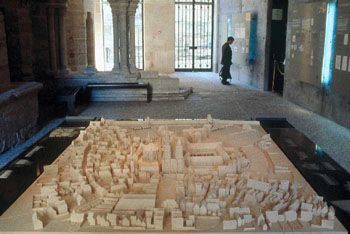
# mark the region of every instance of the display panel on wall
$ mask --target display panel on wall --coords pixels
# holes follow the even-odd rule
[[[350,37],[350,2],[347,0],[339,0],[338,7],[337,33],[336,38],[336,43],[334,69],[332,85],[332,90],[337,93],[350,97]]]
[[[293,69],[294,71],[298,71],[298,75],[294,78],[310,84],[321,87],[321,83],[323,59],[325,36],[325,27],[327,8],[326,1],[320,3],[319,1],[314,3],[302,3],[293,5],[293,9],[289,18],[291,19],[290,26],[291,33],[290,34],[290,45],[288,54],[289,56],[289,69]]]
[[[228,35],[233,35],[235,41],[232,47],[233,56],[232,62],[234,67],[239,68],[242,66],[246,66],[249,63],[253,63],[255,59],[255,52],[256,40],[255,42],[256,34],[256,21],[257,17],[251,13],[247,13],[239,14],[232,17],[232,20],[228,16],[227,23],[227,31]],[[232,24],[232,26],[229,26],[230,21]]]

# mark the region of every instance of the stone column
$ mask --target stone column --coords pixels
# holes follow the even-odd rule
[[[8,63],[7,46],[7,42],[5,29],[5,25],[4,16],[1,10],[0,12],[0,85],[5,85],[9,83],[10,83],[10,76]],[[1,148],[0,146],[0,150],[1,152]]]
[[[27,2],[22,1],[22,3],[18,4],[17,12],[18,16],[19,37],[20,43],[21,56],[22,80],[29,81],[33,80],[33,63],[32,59],[27,59],[33,57],[33,38],[32,23],[31,8],[33,3],[30,1],[25,1]]]
[[[120,54],[119,47],[120,43],[119,30],[119,24],[118,26],[119,18],[119,10],[117,4],[113,2],[114,3],[110,2],[112,10],[113,22],[113,28],[114,46],[114,67],[112,71],[115,73],[119,73],[120,71],[120,65],[119,52]]]
[[[68,73],[68,69],[67,50],[66,31],[66,24],[65,20],[66,8],[62,7],[60,8],[59,9],[59,29],[60,49],[60,72],[63,73]]]
[[[88,74],[92,74],[96,73],[95,62],[95,52],[94,33],[94,23],[91,12],[87,12],[86,25],[86,34],[87,54],[87,68],[85,69],[85,73]]]
[[[55,8],[51,6],[49,6],[48,9],[48,22],[49,38],[50,64],[51,68],[51,72],[56,73],[57,73],[57,62],[56,45],[56,41],[55,34],[56,36],[55,27]]]
[[[128,38],[127,17],[127,11],[129,3],[129,1],[127,0],[118,0],[118,5],[120,10],[119,19],[118,25],[120,34],[120,68],[122,73],[124,74],[128,74],[130,73],[128,65],[129,61],[128,46]]]
[[[130,3],[128,10],[128,20],[129,40],[129,48],[128,46],[129,52],[129,67],[131,72],[135,72],[137,70],[136,67],[136,61],[135,42],[135,18],[136,12],[138,5],[139,0],[132,0]]]

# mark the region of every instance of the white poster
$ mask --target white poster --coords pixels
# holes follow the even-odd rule
[[[348,45],[349,43],[349,34],[345,34],[344,37],[344,45]]]
[[[343,56],[342,65],[342,71],[347,71],[348,61],[348,57],[347,56]]]
[[[246,35],[246,31],[245,28],[236,28],[234,34],[236,38],[241,39],[245,39]]]
[[[340,70],[341,68],[341,58],[343,58],[339,55],[336,56],[335,65],[335,69]]]
[[[303,19],[302,22],[302,29],[305,30],[310,30],[311,26],[311,19],[306,18],[308,19]]]

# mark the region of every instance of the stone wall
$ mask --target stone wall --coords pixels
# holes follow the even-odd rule
[[[45,63],[48,59],[47,56],[39,62],[37,60],[38,56],[36,48],[41,45],[43,41],[47,41],[48,37],[45,33],[45,22],[46,16],[40,19],[39,23],[36,19],[33,24],[32,19],[36,18],[38,4],[39,6],[44,4],[32,1],[26,1],[14,0],[12,1],[6,1],[0,2],[0,8],[3,8],[5,23],[5,27],[7,40],[8,60],[11,81],[22,81],[33,79],[35,64],[39,63],[41,68],[45,67]],[[41,40],[36,40],[39,39],[36,35],[41,35]]]
[[[38,91],[41,87],[41,85],[36,83],[12,83],[8,85],[0,87],[0,153],[5,151],[29,138],[34,132],[35,134],[38,115]]]
[[[22,61],[19,32],[18,13],[17,8],[18,10],[18,4],[17,0],[11,1],[4,1],[3,6],[4,6],[5,26],[7,41],[8,60],[10,72],[11,81],[17,81],[22,80],[22,71],[21,64],[22,66]]]
[[[29,6],[24,5],[17,9],[18,13],[19,38],[20,42],[22,62],[21,66],[22,70],[22,78],[26,79],[27,78],[31,78],[33,75],[32,65],[33,63],[32,55],[33,49],[32,44],[33,46],[32,33],[32,29],[31,10],[31,6],[27,5]]]
[[[31,16],[32,22],[32,39],[34,43],[32,43],[32,64],[33,74],[39,77],[44,77],[50,69],[50,58],[48,34],[47,19],[47,7],[43,4],[35,3],[32,7],[32,12]]]
[[[82,71],[86,68],[87,64],[87,60],[86,33],[86,17],[85,10],[84,1],[80,0],[68,0],[67,15],[66,13],[67,31],[66,33],[67,41],[68,64],[71,71]]]
[[[5,28],[4,17],[2,11],[0,11],[0,85],[3,84],[9,83],[10,81],[10,77],[8,63],[7,50],[7,46]]]
[[[256,56],[254,63],[250,64],[246,58],[241,58],[240,66],[231,66],[231,73],[234,80],[253,86],[262,90],[267,88],[269,62],[269,58],[270,28],[269,29],[270,21],[270,0],[221,0],[219,3],[219,38],[218,38],[220,46],[227,40],[227,19],[228,17],[232,18],[243,13],[250,12],[257,15]],[[220,65],[221,55],[221,50],[219,47],[218,52],[218,62]]]
[[[326,10],[326,1],[315,1],[309,0],[302,3],[296,0],[289,0],[289,11],[287,37],[286,70],[285,81],[285,88],[284,97],[289,100],[301,106],[326,117],[346,127],[350,127],[350,91],[347,96],[343,93],[339,92],[332,86],[328,88],[323,87],[321,83],[322,68],[324,44],[324,39],[323,35],[325,31],[325,15],[321,18],[318,11],[313,11],[314,8]],[[305,23],[306,18],[301,19],[304,15],[308,15],[308,18],[314,20],[311,30],[315,33],[315,37],[311,43],[310,49],[314,51],[312,56],[304,54],[308,51],[300,51],[300,43],[305,44],[305,39],[301,40],[293,33],[296,27],[302,27],[302,19]],[[347,27],[347,33],[350,29],[350,11],[341,9],[349,6],[350,0],[339,0],[338,32],[340,27]],[[339,52],[338,46],[344,43],[344,34],[337,33],[336,55],[349,55],[349,46],[347,52],[343,49]],[[350,78],[350,73],[345,71],[338,71],[335,69],[333,77],[333,83],[344,77]],[[340,24],[339,18],[347,19]],[[345,88],[350,86],[350,80],[349,84],[344,84]],[[310,7],[310,3],[315,4]],[[308,13],[305,9],[310,9]],[[343,22],[347,22],[346,26]],[[320,55],[316,56],[318,52]]]
[[[145,37],[144,35],[145,67],[145,71],[157,71],[161,73],[173,73],[175,70],[175,0],[144,0],[144,25]]]
[[[36,130],[38,114],[38,92],[42,85],[37,83],[29,82],[10,82],[13,81],[23,80],[33,76],[32,64],[35,59],[32,55],[33,51],[33,41],[32,22],[31,1],[6,1],[0,0],[0,154],[5,151],[29,138]]]

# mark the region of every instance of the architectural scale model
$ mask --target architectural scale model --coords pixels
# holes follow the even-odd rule
[[[36,192],[32,200],[32,221],[34,230],[50,230],[50,222],[60,222],[77,227],[86,231],[92,230],[159,231],[208,231],[223,232],[240,231],[259,232],[263,231],[298,232],[318,231],[329,232],[347,232],[335,217],[334,208],[326,203],[323,198],[317,195],[257,122],[240,122],[215,120],[208,116],[207,120],[194,120],[162,121],[150,120],[130,122],[120,122],[104,120],[92,122],[53,164],[45,167],[45,172],[36,182]]]

